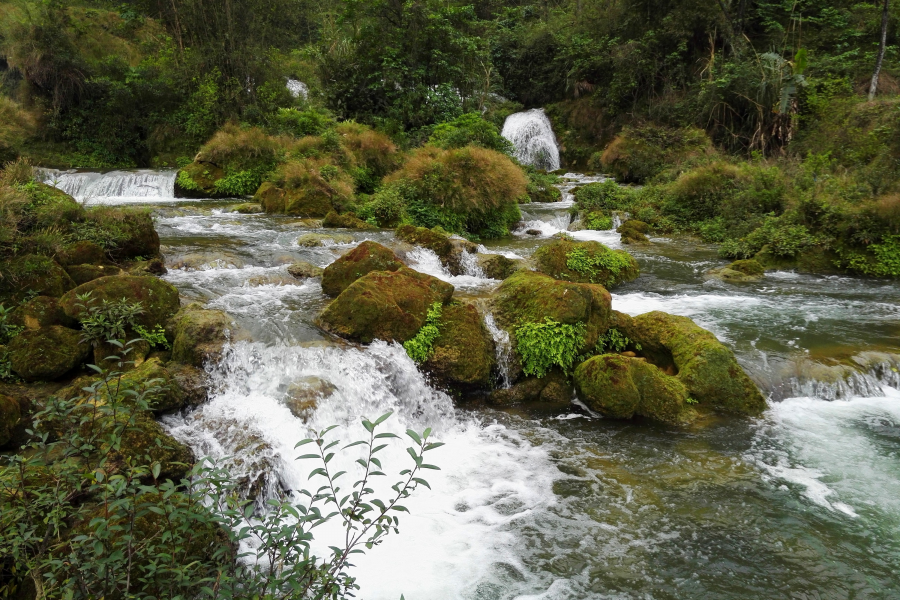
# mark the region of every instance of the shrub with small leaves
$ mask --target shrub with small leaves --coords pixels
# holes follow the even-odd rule
[[[439,302],[435,302],[428,310],[425,323],[414,338],[404,342],[403,346],[409,356],[418,364],[425,362],[430,357],[433,352],[433,346],[435,341],[440,334],[440,320],[442,312],[442,306]]]
[[[125,299],[110,301],[103,299],[101,303],[96,303],[89,292],[84,294],[77,295],[77,306],[83,310],[79,318],[82,328],[84,341],[90,342],[94,345],[112,340],[125,340],[127,331],[136,331],[135,318],[142,314],[144,310],[141,302],[131,303]]]

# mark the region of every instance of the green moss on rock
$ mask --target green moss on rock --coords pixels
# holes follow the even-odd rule
[[[217,189],[216,183],[225,177],[225,170],[210,162],[195,161],[180,169],[176,177],[175,186],[176,196],[191,198],[213,198],[222,196]]]
[[[161,467],[159,478],[163,480],[170,479],[177,482],[186,476],[195,458],[189,448],[166,433],[158,422],[148,413],[138,413],[133,424],[123,435],[118,450],[112,452],[109,464],[110,470],[114,472],[124,468],[127,461],[131,461],[135,464],[152,464],[159,461]]]
[[[525,261],[520,259],[511,259],[499,254],[478,254],[476,258],[476,263],[486,277],[499,280],[503,280],[519,270],[527,268]]]
[[[539,403],[544,406],[564,407],[570,404],[573,396],[573,386],[564,373],[558,369],[553,369],[542,378],[534,377],[525,377],[510,387],[496,390],[488,398],[489,403],[495,405],[512,405],[526,403]]]
[[[689,422],[695,418],[696,414],[687,403],[689,397],[687,388],[678,378],[670,376],[654,365],[643,359],[611,354],[605,354],[588,359],[576,368],[574,379],[578,397],[592,409],[608,417],[627,419],[638,415],[673,424]]]
[[[355,248],[342,256],[325,268],[322,274],[322,289],[328,296],[337,296],[356,280],[370,272],[377,271],[395,271],[403,267],[403,264],[391,250],[373,241],[364,241]]]
[[[298,279],[304,279],[318,277],[322,276],[324,271],[323,269],[306,261],[298,261],[288,266],[288,273],[292,276]]]
[[[448,303],[454,290],[453,286],[434,277],[403,267],[395,271],[373,271],[352,283],[320,315],[318,322],[326,330],[342,337],[365,343],[378,339],[402,342],[413,338],[425,322],[428,310],[434,302]]]
[[[628,337],[641,345],[641,353],[648,361],[664,370],[674,371],[685,386],[690,396],[701,405],[735,413],[754,415],[763,411],[766,405],[765,400],[757,387],[738,364],[732,351],[717,340],[714,335],[698,326],[690,318],[654,311],[630,319],[623,315],[617,315],[616,327]]]
[[[338,214],[337,212],[332,210],[325,217],[322,223],[322,227],[329,228],[367,229],[375,229],[375,227],[357,217],[355,213],[351,212],[342,214]]]
[[[67,316],[60,306],[59,299],[47,296],[38,296],[18,306],[10,315],[10,322],[15,325],[34,330],[53,325],[62,325],[68,327],[77,327],[77,321]]]
[[[106,259],[106,255],[104,249],[98,244],[94,242],[85,240],[76,242],[65,247],[57,256],[57,260],[61,266],[66,267],[73,265],[85,265],[83,264],[97,265],[103,263]]]
[[[627,220],[615,230],[621,235],[621,240],[623,244],[648,244],[649,240],[646,235],[649,230],[649,225],[643,221],[633,220]]]
[[[82,316],[85,309],[79,306],[80,302],[76,296],[90,292],[91,302],[97,303],[118,301],[124,299],[132,303],[141,302],[144,312],[136,317],[135,323],[152,330],[158,325],[163,325],[179,310],[180,302],[178,291],[169,283],[154,277],[140,276],[110,276],[97,279],[81,285],[65,294],[60,300],[60,305],[68,316],[77,319]]]
[[[623,250],[611,250],[599,242],[591,241],[578,242],[568,238],[559,238],[539,248],[534,254],[537,270],[558,279],[582,283],[595,283],[609,288],[624,282],[634,280],[639,274],[639,268],[635,259]]]
[[[433,352],[423,366],[437,380],[457,390],[490,388],[492,372],[496,364],[495,345],[477,309],[469,304],[455,303],[447,306],[442,310],[440,332],[433,345]]]
[[[81,285],[90,281],[104,277],[116,275],[120,272],[119,267],[110,266],[87,264],[67,266],[66,271],[70,276],[76,285]]]
[[[24,331],[10,341],[8,348],[12,370],[26,381],[54,380],[70,372],[82,364],[89,354],[91,346],[81,341],[81,332],[58,325],[53,325],[42,329]]]
[[[6,395],[0,394],[0,449],[4,448],[11,443],[15,429],[21,418],[21,412],[19,402],[15,399]]]
[[[301,236],[297,239],[297,244],[304,247],[312,247],[342,244],[348,244],[354,242],[351,235],[338,233],[328,234],[309,233]]]
[[[169,320],[166,328],[167,338],[172,340],[171,360],[200,367],[207,361],[216,361],[220,355],[226,342],[233,335],[235,328],[234,320],[222,311],[205,309],[198,304],[192,304],[182,309]]]
[[[25,255],[8,261],[0,262],[0,300],[9,304],[16,303],[33,294],[55,297],[59,297],[75,287],[75,283],[62,267],[46,256],[34,255]]]
[[[408,243],[426,248],[432,251],[440,258],[444,258],[450,255],[453,249],[450,237],[432,229],[410,225],[403,225],[395,229],[395,236],[399,239]]]

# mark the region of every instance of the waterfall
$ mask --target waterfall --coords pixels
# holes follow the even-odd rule
[[[551,124],[542,109],[534,109],[513,114],[506,118],[502,131],[502,136],[513,143],[515,156],[521,163],[549,171],[553,171],[560,168],[559,152]]]
[[[303,82],[293,78],[289,78],[286,83],[286,87],[290,93],[295,98],[301,98],[305,101],[308,97],[308,86]]]
[[[50,169],[41,169],[38,178],[43,182],[58,188],[70,195],[80,202],[94,204],[117,204],[133,202],[175,201],[174,186],[177,170],[148,170],[99,172],[61,171]]]
[[[511,385],[510,375],[512,356],[512,348],[510,340],[509,333],[497,326],[491,313],[486,312],[484,315],[484,323],[495,343],[497,361],[500,378],[499,384],[503,388],[509,388]]]

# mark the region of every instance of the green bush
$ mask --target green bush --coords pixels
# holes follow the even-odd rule
[[[433,352],[433,347],[435,340],[439,337],[440,333],[442,306],[440,302],[435,302],[428,310],[425,323],[420,329],[415,337],[407,341],[403,344],[405,350],[412,360],[418,364],[426,362]]]
[[[271,119],[268,129],[274,134],[287,134],[299,137],[320,135],[330,128],[335,127],[335,121],[326,113],[311,109],[305,110],[299,110],[295,108],[279,108]]]
[[[578,323],[574,325],[559,323],[546,316],[544,323],[523,323],[515,328],[517,351],[520,355],[524,374],[543,378],[552,367],[560,367],[566,374],[571,371],[578,357],[578,349],[583,346],[586,328],[584,323]]]
[[[609,230],[613,228],[613,221],[611,217],[598,211],[594,211],[586,214],[583,218],[583,224],[587,229],[596,230]]]
[[[511,156],[513,151],[512,143],[501,136],[499,128],[476,113],[467,113],[449,122],[441,123],[435,126],[427,143],[446,149],[457,148],[473,145],[497,151]]]
[[[599,183],[592,183],[576,189],[574,193],[578,208],[585,211],[610,210],[628,210],[634,201],[635,195],[631,189],[622,186],[610,179]]]
[[[626,253],[609,250],[604,247],[605,251],[589,252],[585,247],[575,247],[566,254],[566,267],[586,277],[593,283],[602,270],[608,271],[613,279],[624,271],[631,269],[633,265],[631,257]]]

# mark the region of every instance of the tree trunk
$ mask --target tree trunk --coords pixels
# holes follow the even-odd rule
[[[881,31],[880,45],[875,68],[872,78],[868,96],[869,101],[873,101],[877,91],[878,81],[882,65],[885,52],[887,32],[889,0],[884,0],[882,16]]]

